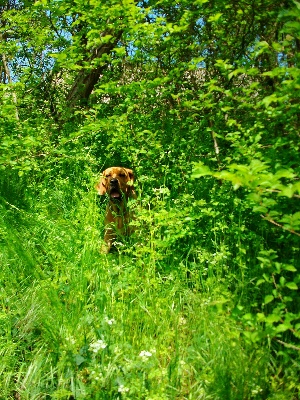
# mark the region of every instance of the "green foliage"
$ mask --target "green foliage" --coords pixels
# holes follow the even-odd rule
[[[300,188],[299,179],[299,2],[269,0],[250,2],[168,1],[89,1],[9,1],[0,7],[0,92],[0,241],[1,277],[0,282],[1,398],[40,399],[195,399],[295,399],[299,397],[299,285]],[[128,240],[117,244],[117,253],[101,255],[105,199],[97,199],[94,186],[102,169],[112,165],[123,165],[135,169],[138,200],[134,202],[136,234]]]
[[[1,298],[2,355],[1,374],[6,377],[1,382],[1,393],[7,397],[14,391],[24,398],[38,398],[44,392],[54,398],[117,398],[121,395],[126,398],[170,398],[179,394],[197,396],[201,394],[217,398],[255,397],[257,393],[264,393],[267,386],[267,376],[258,372],[263,368],[267,374],[267,351],[261,350],[257,352],[243,342],[240,327],[227,315],[234,297],[227,291],[219,292],[220,286],[210,286],[205,293],[189,289],[179,271],[162,275],[155,267],[160,261],[153,239],[148,245],[154,250],[147,255],[136,250],[135,257],[124,254],[105,256],[99,254],[100,240],[98,232],[99,226],[93,193],[86,193],[72,209],[74,214],[70,215],[68,192],[74,193],[68,181],[58,180],[56,187],[40,195],[39,211],[28,212],[12,209],[4,211],[1,226],[3,230],[1,251],[3,268],[1,272],[6,279]],[[15,225],[23,229],[16,234]],[[243,369],[236,367],[243,364]]]

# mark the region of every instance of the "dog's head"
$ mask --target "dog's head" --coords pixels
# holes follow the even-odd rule
[[[132,170],[127,168],[119,167],[111,167],[103,171],[101,180],[96,186],[97,191],[101,195],[108,193],[109,197],[111,201],[121,201],[124,195],[127,199],[134,196],[133,183],[134,179],[134,175]]]

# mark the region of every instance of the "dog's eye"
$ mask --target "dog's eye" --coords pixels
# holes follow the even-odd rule
[[[126,176],[125,173],[120,173],[119,176],[124,177]]]
[[[109,174],[104,177],[108,178],[112,175]]]

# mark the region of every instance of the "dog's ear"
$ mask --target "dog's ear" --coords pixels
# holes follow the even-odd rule
[[[106,178],[103,176],[99,182],[95,187],[99,194],[102,195],[106,194],[107,189],[106,184]]]
[[[129,176],[129,178],[133,183],[134,181],[134,175],[132,169],[125,168]]]
[[[129,180],[130,182],[127,187],[128,187],[128,197],[136,199],[135,198],[137,197],[135,192],[134,189],[133,185],[134,179],[134,174],[132,170],[133,169],[130,169],[126,168],[127,174],[128,172]],[[132,183],[133,184],[129,184],[131,183]]]

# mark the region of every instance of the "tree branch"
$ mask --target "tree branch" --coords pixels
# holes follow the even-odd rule
[[[261,217],[265,220],[266,220],[271,223],[278,227],[280,227],[282,229],[287,231],[300,237],[300,233],[297,232],[293,230],[291,230],[278,223],[270,218],[266,215],[265,217],[265,215],[261,215]]]
[[[8,66],[6,57],[4,53],[2,55],[2,60],[3,64],[4,72],[10,85],[11,84],[13,83],[11,77],[10,71]],[[16,94],[12,89],[12,96],[13,102],[15,105],[15,112],[16,120],[19,121],[19,116],[17,106],[17,98]],[[2,35],[0,35],[0,39],[2,39]]]
[[[106,68],[106,65],[94,68],[90,70],[82,69],[79,73],[74,82],[74,83],[67,96],[67,103],[72,110],[78,103],[82,103],[87,102],[88,99],[99,79],[103,70]],[[99,59],[105,54],[109,54],[113,49],[117,43],[120,39],[123,31],[117,33],[114,39],[108,43],[106,43],[95,49],[94,49],[92,54],[87,61],[90,66],[92,61],[98,58]],[[107,35],[105,33],[103,36]]]

